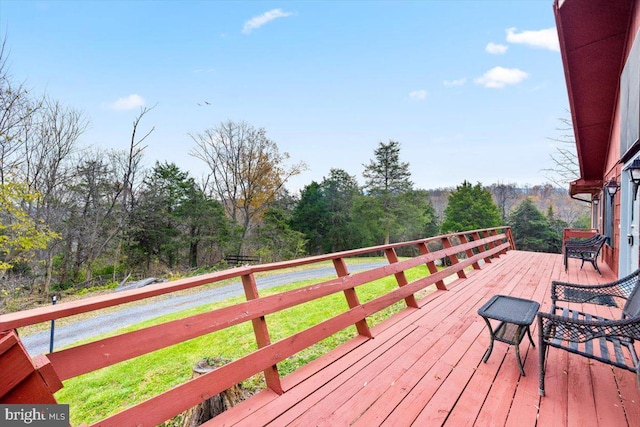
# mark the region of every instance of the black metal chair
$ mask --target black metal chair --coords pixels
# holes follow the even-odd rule
[[[573,242],[565,244],[564,251],[564,258],[565,272],[568,268],[568,259],[573,258],[582,259],[581,270],[586,260],[590,262],[598,273],[601,274],[597,264],[597,259],[602,248],[609,238],[603,235],[602,235],[598,235],[593,239],[583,242]]]
[[[551,288],[552,305],[550,313],[538,312],[539,354],[539,394],[544,397],[545,356],[550,346],[631,371],[636,373],[638,385],[640,388],[640,366],[634,345],[634,340],[640,340],[640,268],[631,274],[619,280],[601,285],[584,285],[553,281]],[[556,305],[560,301],[579,303],[586,303],[616,307],[622,306],[622,314],[620,319],[614,320]]]
[[[573,238],[566,241],[563,244],[564,247],[579,246],[588,245],[593,243],[599,239],[602,235],[598,233],[597,233],[592,236],[588,238],[583,238],[577,239],[579,238]]]

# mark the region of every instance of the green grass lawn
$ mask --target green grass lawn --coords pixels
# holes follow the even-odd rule
[[[64,387],[56,395],[57,402],[70,404],[71,424],[76,425],[82,422],[90,424],[169,389],[190,379],[193,365],[203,358],[216,357],[235,360],[257,349],[251,321],[194,339],[87,374],[64,381]],[[322,298],[266,317],[272,342],[276,342],[330,318],[349,309],[342,292]],[[285,360],[278,365],[279,373],[284,376],[348,340],[356,335],[356,328],[352,326]],[[119,333],[190,316],[245,301],[243,296],[212,304],[208,304],[148,321],[117,331]],[[395,277],[391,276],[359,287],[357,291],[360,301],[364,302],[389,292],[398,286]],[[317,283],[322,279],[312,279],[261,291],[261,297]],[[367,319],[371,327],[405,307],[404,300]],[[406,271],[409,282],[429,274],[426,267],[422,266]],[[264,387],[261,374],[244,382],[244,386],[256,390]]]

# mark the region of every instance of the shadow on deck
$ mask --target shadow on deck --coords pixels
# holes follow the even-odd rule
[[[347,425],[370,426],[378,425],[401,426],[469,425],[488,426],[630,426],[640,423],[640,395],[632,373],[551,348],[548,355],[546,380],[547,396],[538,396],[538,354],[526,338],[520,345],[526,376],[520,376],[513,346],[497,342],[487,364],[480,361],[490,341],[484,321],[477,313],[478,308],[493,295],[502,294],[531,299],[541,303],[541,310],[548,311],[550,306],[549,292],[551,280],[596,284],[616,280],[614,274],[604,266],[601,277],[589,265],[580,270],[578,261],[570,260],[569,271],[565,274],[562,255],[511,251],[497,261],[469,274],[468,278],[449,285],[449,291],[437,291],[420,301],[420,308],[408,308],[373,329],[374,340],[358,337],[284,378],[282,395],[266,390],[213,419],[205,425],[342,426]],[[531,331],[537,344],[537,326],[535,321]]]

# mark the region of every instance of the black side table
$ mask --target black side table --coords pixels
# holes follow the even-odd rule
[[[530,327],[541,305],[537,302],[525,299],[502,295],[495,295],[478,310],[478,314],[483,317],[488,326],[491,337],[490,344],[482,360],[486,363],[492,351],[494,342],[496,340],[515,346],[516,356],[522,377],[526,375],[525,374],[520,356],[519,345],[525,333],[526,332],[533,347],[535,347],[530,331]],[[489,319],[500,321],[496,329],[493,329]]]

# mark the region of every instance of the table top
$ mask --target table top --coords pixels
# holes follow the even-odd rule
[[[520,298],[502,295],[495,295],[478,310],[478,314],[483,317],[520,325],[530,325],[533,321],[539,309],[540,305],[538,302]]]

